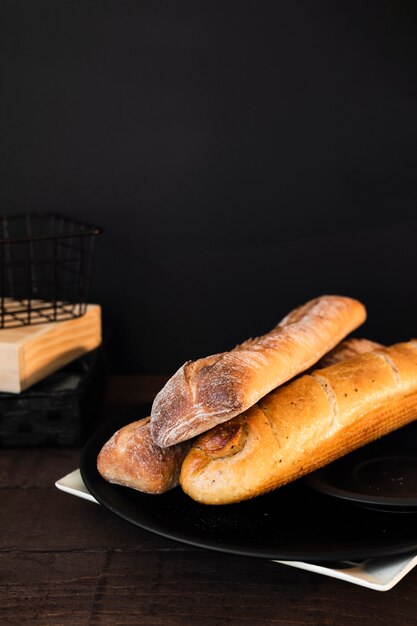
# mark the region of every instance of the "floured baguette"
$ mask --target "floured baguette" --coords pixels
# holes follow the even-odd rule
[[[178,480],[182,462],[191,446],[191,441],[165,449],[161,449],[152,441],[149,425],[150,417],[145,418],[128,424],[116,432],[103,447],[97,459],[97,468],[102,477],[107,481],[151,494],[161,494],[178,485]]]
[[[180,483],[185,492],[197,501],[208,504],[227,504],[254,497],[284,485],[412,421],[417,418],[417,341],[413,340],[353,358],[303,376],[271,393],[244,413],[198,438],[183,462],[180,478]]]
[[[179,484],[179,475],[182,462],[191,447],[192,441],[188,440],[167,448],[162,449],[154,443],[150,432],[149,417],[128,424],[115,433],[103,447],[99,455],[97,463],[98,471],[105,480],[151,494],[160,494],[171,489]],[[331,353],[332,362],[338,362],[350,358],[354,355],[373,350],[380,345],[365,339],[351,339],[341,343]],[[326,355],[320,364],[326,359]]]
[[[347,335],[365,321],[366,315],[365,307],[357,300],[339,296],[324,296],[309,302],[290,313],[270,332],[260,337],[249,340],[230,351],[214,355],[184,364],[157,395],[153,403],[151,414],[151,431],[154,441],[163,448],[191,438],[243,412],[272,390],[310,367],[335,346]]]

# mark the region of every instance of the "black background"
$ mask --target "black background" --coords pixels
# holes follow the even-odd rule
[[[91,300],[101,302],[114,370],[170,373],[186,360],[229,348],[248,337],[268,331],[291,308],[321,293],[339,293],[361,298],[368,307],[369,319],[359,334],[390,343],[417,335],[417,168],[417,10],[413,2],[198,2],[184,1],[0,0],[1,16],[1,166],[0,209],[5,212],[54,210],[103,225],[107,232],[98,240]]]

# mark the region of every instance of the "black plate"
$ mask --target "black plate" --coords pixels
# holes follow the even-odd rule
[[[312,488],[322,493],[376,509],[394,512],[411,512],[417,510],[417,426],[413,424],[387,437],[360,449],[333,463],[313,473],[305,479],[305,483]]]
[[[200,505],[189,498],[178,488],[159,496],[143,494],[130,489],[110,484],[102,479],[96,468],[96,460],[101,447],[115,431],[130,420],[118,420],[110,423],[91,438],[84,448],[80,466],[82,477],[88,489],[99,502],[115,514],[139,527],[170,539],[200,547],[224,552],[270,559],[319,561],[352,560],[417,551],[417,514],[401,515],[365,509],[346,500],[330,497],[310,489],[300,481],[271,493],[239,504],[220,506]]]

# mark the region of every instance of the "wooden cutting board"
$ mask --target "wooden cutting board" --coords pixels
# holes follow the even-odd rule
[[[99,305],[88,305],[86,313],[81,317],[64,321],[10,328],[0,329],[0,391],[4,392],[19,393],[75,359],[99,346],[101,342],[101,309]]]

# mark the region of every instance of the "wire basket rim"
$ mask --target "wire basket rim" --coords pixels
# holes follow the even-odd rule
[[[67,215],[50,211],[43,212],[23,212],[12,214],[4,213],[0,213],[0,221],[5,219],[12,220],[26,218],[57,218],[79,226],[79,230],[66,233],[53,233],[42,235],[27,235],[23,237],[12,237],[0,239],[0,245],[4,244],[51,240],[84,236],[96,236],[101,234],[105,231],[103,227],[85,222],[77,218],[70,217]]]

